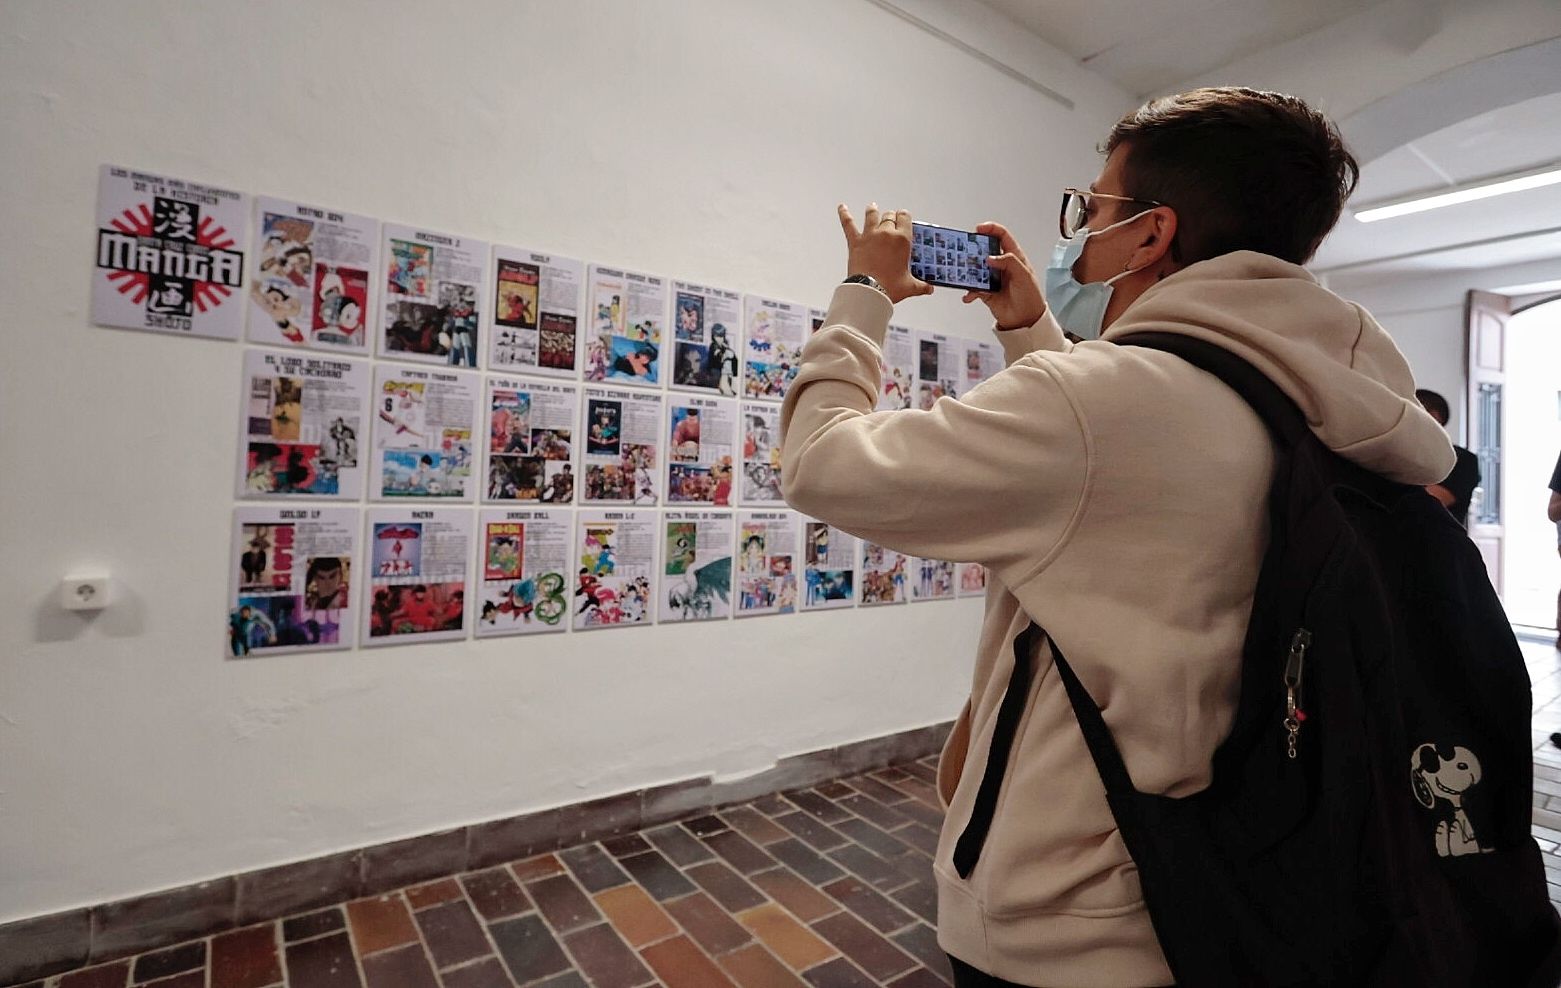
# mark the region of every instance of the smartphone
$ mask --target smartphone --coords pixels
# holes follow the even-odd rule
[[[998,240],[994,236],[955,229],[922,222],[913,222],[912,247],[910,267],[912,276],[933,285],[994,293],[1000,289],[999,273],[989,267],[987,261],[989,256],[1001,253]]]

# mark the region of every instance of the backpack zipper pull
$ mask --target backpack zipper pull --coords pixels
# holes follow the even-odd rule
[[[1287,732],[1287,756],[1293,760],[1298,757],[1297,746],[1300,727],[1306,716],[1301,707],[1303,669],[1306,652],[1312,641],[1312,634],[1306,628],[1299,628],[1292,638],[1283,677],[1283,681],[1286,691],[1286,715],[1283,722]]]

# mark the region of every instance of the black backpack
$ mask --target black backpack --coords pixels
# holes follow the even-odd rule
[[[1551,988],[1561,981],[1561,924],[1549,900],[1540,850],[1530,833],[1532,794],[1531,691],[1524,661],[1477,550],[1451,516],[1422,489],[1388,482],[1329,451],[1309,430],[1298,408],[1255,368],[1220,347],[1176,334],[1137,334],[1117,342],[1167,351],[1220,378],[1253,406],[1275,438],[1277,468],[1271,491],[1271,533],[1244,647],[1240,696],[1232,732],[1215,754],[1211,786],[1187,798],[1170,798],[1136,791],[1100,712],[1053,641],[1055,660],[1105,786],[1112,812],[1138,870],[1152,922],[1178,984],[1192,988],[1243,986],[1371,988]]]

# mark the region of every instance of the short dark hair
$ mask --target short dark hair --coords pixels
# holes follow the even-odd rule
[[[1359,168],[1333,123],[1297,97],[1239,87],[1201,88],[1152,100],[1122,118],[1113,128],[1101,150],[1107,154],[1123,147],[1124,194],[1159,202],[1176,209],[1178,222],[1172,257],[1188,264],[1242,249],[1262,252],[1299,265],[1309,260],[1338,219],[1359,178]]]
[[[1416,389],[1415,396],[1418,402],[1434,417],[1444,426],[1450,421],[1450,407],[1447,401],[1440,393],[1427,389]]]

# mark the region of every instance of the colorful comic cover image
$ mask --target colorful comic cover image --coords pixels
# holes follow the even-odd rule
[[[92,320],[96,325],[237,340],[243,327],[244,303],[239,291],[243,282],[250,212],[249,197],[239,192],[103,165],[99,177],[95,271],[92,284]]]
[[[464,512],[386,509],[369,510],[370,566],[363,642],[368,644],[461,638],[465,636],[467,567],[471,520]]]
[[[661,395],[632,390],[584,387],[583,392],[583,431],[585,442],[581,460],[583,477],[582,504],[603,503],[653,505],[659,501],[659,476],[658,450],[662,399]]]
[[[571,517],[567,511],[490,509],[481,513],[480,592],[475,630],[477,638],[565,631],[569,605]]]
[[[648,625],[654,622],[653,585],[656,538],[656,514],[652,512],[580,511],[576,544],[577,570],[573,595],[573,626],[577,630],[619,626]]]
[[[368,363],[334,357],[250,349],[246,351],[244,376],[245,402],[240,429],[238,496],[255,498],[293,496],[360,498],[364,473],[359,458],[359,438],[365,425],[370,386]]]
[[[747,398],[783,400],[800,366],[802,348],[810,331],[809,311],[806,307],[749,295],[745,301],[746,317],[743,394]]]
[[[670,511],[664,515],[663,568],[660,621],[665,622],[682,622],[724,619],[731,615],[734,519],[730,512],[692,512]]]
[[[980,341],[965,341],[965,381],[958,394],[962,395],[981,383],[989,379],[1004,368],[1002,348],[996,344]]]
[[[477,367],[480,306],[488,249],[486,242],[386,223],[384,228],[385,250],[383,302],[379,355],[422,362],[465,367]]]
[[[734,396],[738,393],[739,378],[737,338],[742,296],[738,293],[674,280],[674,364],[671,384],[674,388],[709,392],[725,396]]]
[[[235,509],[231,575],[229,583],[228,654],[236,658],[288,652],[344,648],[351,645],[353,560],[356,554],[356,511],[351,508],[276,508],[252,506]]]
[[[582,262],[516,247],[498,246],[494,248],[494,269],[490,369],[573,377],[578,376],[579,324],[585,266]]]
[[[381,365],[375,367],[375,441],[371,496],[378,499],[427,498],[470,500],[472,490],[474,447],[472,434],[477,406],[477,378],[455,373]]]
[[[738,549],[738,617],[795,613],[798,602],[797,573],[799,569],[797,544],[799,516],[789,511],[746,511],[739,514]]]
[[[962,343],[940,334],[918,333],[917,346],[917,408],[928,411],[940,397],[958,397],[960,383],[967,374]]]
[[[488,382],[488,466],[484,499],[490,501],[515,501],[563,505],[573,503],[576,477],[573,464],[575,426],[578,416],[578,392],[574,386],[495,377]]]
[[[860,578],[861,584],[860,603],[865,606],[888,604],[899,604],[908,602],[909,557],[897,551],[868,542],[862,542],[863,555]]]
[[[251,300],[248,337],[251,341],[276,345],[306,346],[367,352],[367,327],[370,321],[370,284],[378,241],[378,222],[370,218],[271,198],[257,199],[259,221],[249,293]]]
[[[952,599],[956,596],[956,564],[946,561],[923,558],[919,558],[914,561],[915,581],[912,587],[912,601]]]
[[[803,540],[804,562],[804,594],[802,610],[817,610],[853,607],[855,603],[857,538],[822,522],[809,520],[804,525]]]
[[[958,567],[958,597],[979,596],[984,596],[987,588],[988,577],[986,567],[978,563],[961,563]]]
[[[688,504],[727,506],[732,503],[736,446],[736,409],[734,403],[722,399],[674,396],[670,405],[667,442],[668,475],[666,488],[668,504]]]
[[[783,503],[784,499],[781,483],[781,453],[779,424],[780,416],[779,407],[772,404],[755,402],[742,402],[741,419],[743,428],[741,500],[745,503]]]
[[[912,330],[902,327],[891,325],[886,333],[880,358],[881,388],[877,410],[905,410],[913,407],[916,366],[915,334]]]
[[[586,343],[584,379],[593,382],[610,381],[654,386],[661,383],[661,361],[667,304],[667,286],[663,278],[593,265],[589,274],[587,300],[590,327]]]

